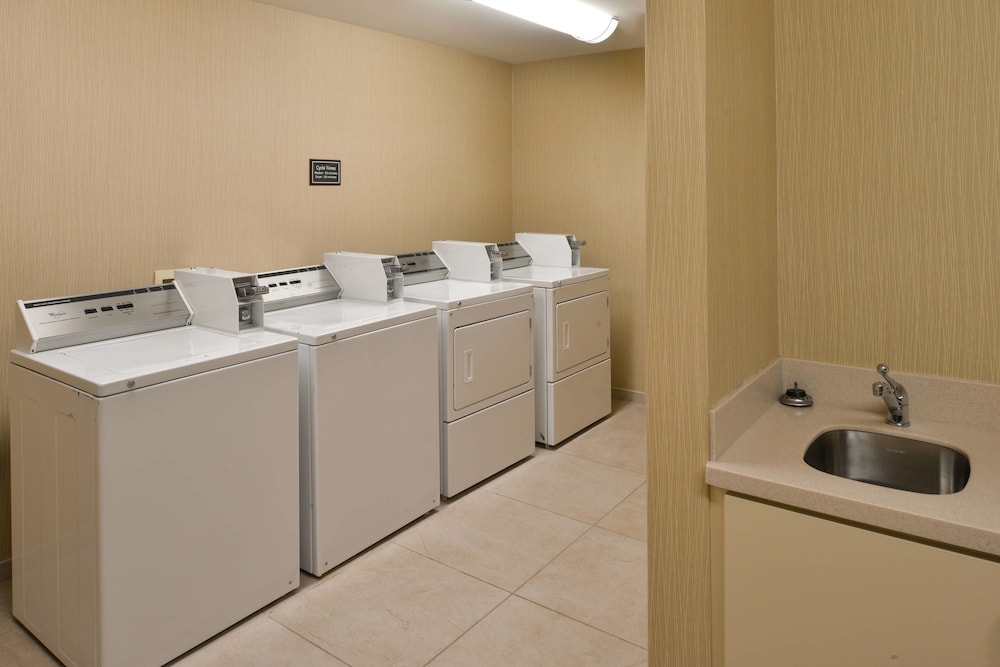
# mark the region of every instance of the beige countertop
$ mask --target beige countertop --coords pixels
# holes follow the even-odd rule
[[[1000,557],[1000,433],[988,423],[965,424],[921,418],[911,411],[912,426],[903,429],[885,423],[885,413],[869,401],[862,407],[855,405],[836,405],[818,400],[811,408],[790,408],[777,402],[763,407],[762,414],[722,447],[713,442],[713,451],[720,450],[707,465],[706,480],[711,486],[862,524]],[[843,427],[914,438],[959,449],[969,457],[972,471],[966,488],[956,494],[931,495],[886,488],[836,476],[813,469],[802,459],[809,444],[820,433]],[[713,429],[719,416],[713,414]],[[926,393],[920,400],[932,400]],[[796,367],[799,377],[803,368]]]

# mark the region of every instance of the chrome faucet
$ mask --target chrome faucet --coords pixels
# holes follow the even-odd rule
[[[908,395],[903,385],[893,381],[888,374],[889,369],[883,362],[876,367],[877,372],[884,378],[885,382],[880,381],[873,383],[872,389],[875,396],[882,397],[888,409],[887,423],[901,427],[906,427],[910,425],[909,416],[909,406]]]

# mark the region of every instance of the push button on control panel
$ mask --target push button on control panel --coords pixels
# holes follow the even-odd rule
[[[183,326],[189,322],[191,311],[173,285],[165,285],[156,290],[152,287],[140,287],[132,289],[66,296],[57,298],[18,302],[20,312],[32,336],[30,340],[18,340],[18,349],[32,353],[85,343],[100,341],[132,334]]]

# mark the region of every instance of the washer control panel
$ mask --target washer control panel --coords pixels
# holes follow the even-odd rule
[[[532,258],[528,252],[516,241],[510,241],[497,244],[502,260],[504,270],[529,266],[532,262]]]
[[[267,293],[263,295],[264,308],[265,312],[338,298],[342,291],[340,286],[324,265],[314,265],[260,273],[256,275],[259,286],[267,288]]]
[[[449,270],[434,251],[422,251],[396,255],[400,263],[400,269],[403,276],[405,285],[417,284],[446,279]]]
[[[16,348],[26,352],[35,352],[186,325],[190,321],[191,311],[183,297],[173,284],[167,284],[114,291],[18,302],[18,309],[21,316],[16,335]]]

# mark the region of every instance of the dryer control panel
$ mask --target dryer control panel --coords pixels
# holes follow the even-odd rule
[[[519,232],[515,236],[518,243],[530,254],[533,264],[545,266],[554,266],[569,267],[580,266],[581,262],[580,248],[586,245],[586,241],[579,240],[572,234],[525,233]]]
[[[324,264],[344,290],[340,297],[382,302],[403,298],[403,276],[401,264],[397,256],[338,251],[324,254]]]
[[[17,302],[20,316],[15,337],[15,349],[31,353],[187,325],[191,317],[191,312],[183,297],[173,284],[169,284],[106,292]]]
[[[455,241],[433,241],[433,250],[447,267],[450,279],[490,282],[501,279],[503,274],[503,262],[499,248],[496,243],[486,243]]]

